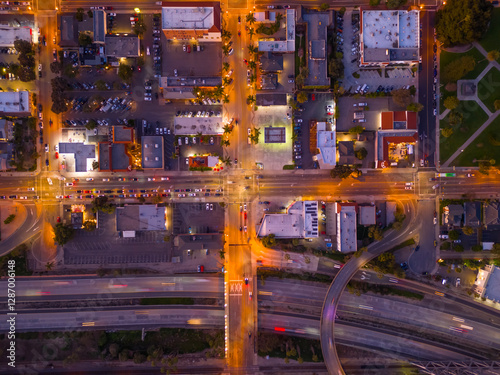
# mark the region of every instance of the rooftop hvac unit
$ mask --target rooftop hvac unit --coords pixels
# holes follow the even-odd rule
[[[145,144],[145,148],[149,148],[149,145],[147,144]]]
[[[159,148],[159,144],[155,144],[155,148]]]
[[[145,161],[149,161],[149,157],[146,156],[145,159]]]
[[[159,157],[155,157],[155,161],[159,161]]]

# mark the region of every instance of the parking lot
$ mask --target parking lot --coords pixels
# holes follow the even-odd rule
[[[217,233],[224,230],[224,211],[218,203],[201,202],[199,203],[176,203],[172,204],[173,212],[172,232],[175,234],[192,234],[192,235],[208,233]]]
[[[92,232],[90,232],[80,229],[76,229],[74,237],[68,244],[64,245],[64,264],[69,265],[102,265],[135,263],[157,263],[170,261],[171,257],[171,247],[169,243],[164,241],[166,231],[152,231],[136,232],[136,238],[120,238],[119,234],[116,230],[116,218],[115,214],[107,214],[99,212],[98,218],[99,218],[98,224],[99,228]],[[148,251],[144,251],[146,247]]]
[[[163,61],[162,66],[163,70],[167,76],[174,76],[174,68],[179,76],[215,77],[221,74],[222,60],[222,51],[220,42],[213,42],[187,43],[180,41],[165,40],[164,34],[161,34],[161,42],[164,47],[163,52]],[[184,51],[184,46],[190,45],[190,48]],[[200,52],[196,47],[200,45]]]

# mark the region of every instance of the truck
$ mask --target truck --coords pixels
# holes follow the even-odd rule
[[[438,177],[456,177],[456,173],[436,173],[435,175],[436,179]]]

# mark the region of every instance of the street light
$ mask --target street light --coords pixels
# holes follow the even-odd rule
[[[139,13],[140,13],[140,8],[136,7],[135,9],[134,7],[134,12]]]

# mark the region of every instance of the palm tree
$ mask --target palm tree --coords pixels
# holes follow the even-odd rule
[[[276,22],[280,22],[283,18],[283,14],[279,13],[277,13],[276,16]]]
[[[226,56],[228,56],[230,47],[228,45],[224,44],[223,43],[222,48],[223,54]]]
[[[54,265],[54,262],[47,262],[45,266],[47,271],[53,270],[52,269]]]
[[[254,28],[249,28],[248,30],[248,34],[250,38],[250,39],[255,35],[255,31]]]
[[[248,95],[247,99],[247,103],[250,105],[254,103],[255,103],[256,100],[254,95]]]
[[[250,24],[251,25],[255,23],[256,21],[256,19],[253,13],[251,13],[246,16],[246,22]]]
[[[223,69],[222,67],[223,72],[225,72],[229,70],[230,66],[228,62],[224,62],[223,65]]]
[[[255,54],[257,52],[257,48],[253,45],[249,45],[248,48],[250,54]]]
[[[213,91],[214,97],[218,98],[222,97],[223,93],[224,95],[224,90],[222,86],[221,85],[217,85],[219,86],[216,86],[214,92]]]
[[[253,61],[249,61],[248,65],[250,69],[255,69],[256,67],[256,62],[252,60]]]
[[[226,94],[223,99],[223,103],[226,104],[227,104],[231,101],[229,99],[229,95]]]
[[[230,146],[230,144],[229,140],[222,140],[221,142],[221,146],[226,147]]]
[[[253,83],[255,82],[257,77],[253,74],[250,76],[250,82]]]
[[[226,124],[225,126],[224,124],[223,131],[224,129],[224,134],[228,134],[228,135],[232,132],[233,128],[232,126]]]
[[[202,133],[200,130],[199,132],[197,132],[196,136],[201,138],[203,134]]]
[[[177,158],[177,154],[174,152],[172,152],[171,157],[171,159],[176,159]]]
[[[227,30],[223,30],[221,33],[221,35],[223,39],[227,39],[227,40],[231,39],[232,34]]]

